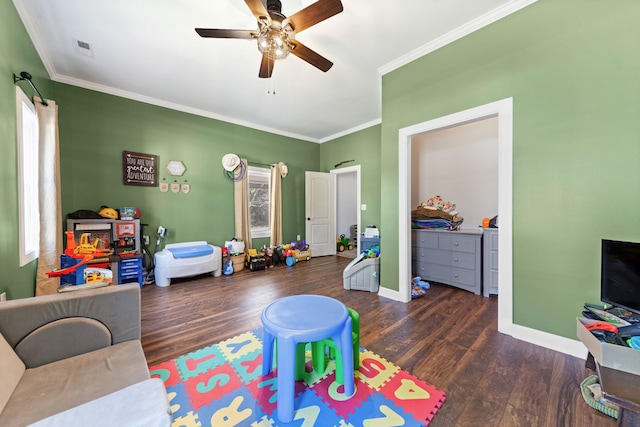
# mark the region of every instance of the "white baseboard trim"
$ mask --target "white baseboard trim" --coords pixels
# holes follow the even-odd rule
[[[504,330],[499,331],[520,340],[569,355],[582,359],[586,359],[588,352],[587,348],[581,341],[571,339],[515,324],[511,324],[504,328]]]
[[[399,291],[392,290],[384,287],[380,287],[378,293],[380,296],[396,301],[403,302],[407,302],[409,301],[404,301]]]

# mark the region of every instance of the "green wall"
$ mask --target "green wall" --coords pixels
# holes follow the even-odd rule
[[[234,236],[233,182],[224,176],[221,160],[226,153],[232,152],[253,162],[268,164],[283,161],[288,167],[288,176],[282,181],[283,203],[283,236],[286,242],[295,239],[297,234],[304,236],[304,171],[319,169],[319,145],[206,118],[62,84],[55,84],[55,97],[60,107],[60,137],[63,215],[79,209],[98,210],[101,205],[108,205],[112,207],[137,206],[142,213],[141,221],[150,225],[144,232],[153,238],[160,224],[168,229],[166,243],[204,239],[219,246]],[[160,192],[158,187],[129,186],[122,183],[122,151],[129,151],[158,155],[159,181],[185,183],[192,185],[189,193]],[[168,175],[164,166],[171,160],[181,160],[187,168],[184,176],[176,177]],[[254,246],[268,244],[268,239],[255,239]]]
[[[640,109],[640,2],[629,0],[606,2],[591,0],[541,0],[524,9],[384,76],[383,91],[381,190],[381,200],[398,200],[398,129],[508,97],[514,98],[513,195],[513,291],[514,323],[575,339],[575,319],[585,301],[599,301],[600,259],[600,239],[605,238],[640,241]],[[398,210],[395,204],[381,204],[383,247],[397,245]],[[398,290],[398,258],[384,256],[381,268],[382,286]]]
[[[379,226],[380,222],[380,137],[381,125],[376,125],[365,129],[321,144],[320,149],[320,170],[327,172],[335,168],[336,164],[349,160],[355,160],[340,167],[360,165],[361,181],[361,203],[367,205],[367,210],[361,212],[361,224],[363,228],[370,224]]]
[[[15,87],[12,76],[26,70],[30,73],[36,86],[45,97],[51,97],[50,82],[47,77],[47,73],[34,48],[11,1],[0,2],[0,152],[0,224],[0,293],[7,292],[8,300],[34,295],[36,262],[32,262],[21,268],[19,264],[17,170],[16,107]],[[29,97],[36,94],[25,81],[18,84]]]
[[[150,224],[145,232],[154,239],[158,225],[164,225],[169,231],[166,242],[204,240],[220,245],[234,236],[233,183],[224,176],[221,161],[223,155],[231,151],[252,162],[267,164],[283,161],[288,167],[288,176],[282,181],[283,203],[283,236],[285,241],[294,240],[299,233],[304,239],[304,170],[319,170],[320,145],[112,96],[51,81],[30,40],[12,3],[5,2],[0,5],[0,67],[5,78],[0,81],[0,142],[2,146],[1,167],[0,265],[2,276],[0,292],[6,291],[10,300],[34,295],[36,262],[20,268],[18,262],[18,214],[15,91],[11,73],[28,70],[33,76],[33,81],[45,97],[55,100],[59,106],[59,130],[60,142],[63,216],[78,209],[98,210],[102,204],[113,207],[136,206],[142,211],[142,222]],[[122,154],[124,150],[158,155],[160,167],[159,180],[191,184],[191,193],[161,193],[157,187],[124,186],[122,182]],[[180,178],[169,176],[163,166],[170,160],[182,160],[188,169]],[[254,239],[254,248],[269,243],[267,239]],[[33,95],[28,86],[24,84],[27,95]]]

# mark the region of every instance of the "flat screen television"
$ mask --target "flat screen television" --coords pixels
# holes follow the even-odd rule
[[[640,314],[640,243],[606,240],[602,239],[601,266],[601,300],[616,307],[620,307],[631,311]]]

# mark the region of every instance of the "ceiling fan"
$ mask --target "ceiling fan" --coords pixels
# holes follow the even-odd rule
[[[275,60],[286,58],[291,53],[319,69],[325,72],[331,68],[333,63],[294,38],[296,34],[343,11],[341,0],[320,0],[299,11],[288,18],[281,13],[281,2],[277,0],[266,0],[266,7],[261,0],[245,0],[245,2],[257,20],[258,30],[212,29],[198,28],[194,29],[201,37],[212,38],[233,38],[257,40],[258,48],[262,55],[259,73],[259,78],[270,78],[272,74]]]

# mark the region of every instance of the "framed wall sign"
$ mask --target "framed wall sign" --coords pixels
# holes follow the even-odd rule
[[[158,182],[157,177],[158,173],[157,168],[158,156],[150,154],[123,151],[123,185],[150,186],[157,186]]]

